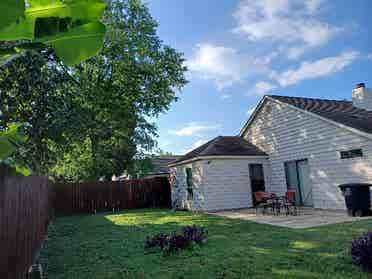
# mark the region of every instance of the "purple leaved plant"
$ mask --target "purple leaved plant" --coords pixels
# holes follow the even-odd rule
[[[351,253],[352,259],[354,263],[355,264],[361,267],[362,270],[366,272],[372,272],[372,232],[369,232],[364,235],[363,236],[352,241],[351,249]]]
[[[145,243],[145,249],[160,248],[164,253],[168,255],[179,250],[184,249],[193,245],[193,244],[197,244],[201,245],[207,242],[208,231],[203,228],[195,226],[187,226],[183,227],[181,233],[174,232],[169,235],[162,233],[155,235],[151,237],[148,237]]]

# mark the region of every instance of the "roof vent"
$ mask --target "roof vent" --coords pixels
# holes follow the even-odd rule
[[[372,89],[370,89],[366,88],[364,83],[358,83],[352,93],[352,101],[354,106],[360,108],[367,110],[372,111]]]

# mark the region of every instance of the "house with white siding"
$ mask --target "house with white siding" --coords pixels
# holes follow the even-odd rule
[[[298,205],[324,209],[345,209],[344,199],[337,185],[348,183],[372,183],[372,90],[366,88],[364,84],[358,84],[352,95],[352,101],[345,101],[269,95],[264,96],[240,132],[238,136],[218,137],[195,149],[169,164],[171,174],[173,178],[172,199],[175,206],[192,210],[212,211],[253,207],[253,192],[261,190],[282,195],[289,189],[296,191],[296,201]]]

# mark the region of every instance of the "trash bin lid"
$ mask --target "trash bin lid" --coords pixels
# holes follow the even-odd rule
[[[342,184],[337,187],[341,188],[339,189],[352,188],[367,187],[369,187],[367,188],[372,187],[372,184],[368,183],[345,183],[347,184]]]

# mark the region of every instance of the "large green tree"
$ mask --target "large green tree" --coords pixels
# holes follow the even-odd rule
[[[133,156],[141,150],[151,149],[154,145],[152,138],[155,134],[155,128],[145,120],[149,117],[153,117],[167,110],[172,102],[176,100],[175,90],[182,88],[186,82],[184,75],[185,70],[183,56],[172,48],[163,44],[156,34],[157,23],[152,18],[147,8],[140,1],[130,0],[126,1],[108,1],[108,10],[104,19],[107,28],[106,39],[101,53],[93,58],[84,62],[70,70],[66,69],[70,74],[73,81],[76,99],[81,104],[82,128],[83,134],[88,135],[84,142],[89,145],[92,159],[92,163],[86,165],[91,168],[91,178],[105,177],[109,178],[112,174],[119,175],[130,166]]]
[[[21,128],[26,136],[26,141],[19,145],[16,153],[17,161],[31,169],[38,174],[47,174],[50,166],[56,161],[53,153],[48,146],[52,142],[59,145],[64,145],[66,142],[66,136],[72,132],[74,117],[72,106],[71,93],[68,86],[69,78],[65,73],[61,72],[55,63],[48,63],[48,60],[42,54],[35,52],[27,51],[25,54],[7,64],[7,67],[0,68],[0,109],[1,113],[0,120],[0,129],[4,130],[13,123],[18,123],[22,124]]]
[[[104,19],[107,30],[103,48],[98,55],[74,67],[68,66],[57,59],[52,53],[42,52],[40,56],[47,57],[47,62],[39,68],[49,72],[36,74],[40,83],[44,76],[59,75],[61,83],[57,80],[47,93],[40,92],[46,88],[33,83],[31,87],[25,87],[29,91],[35,92],[34,99],[38,90],[41,95],[49,94],[67,99],[55,107],[59,100],[51,102],[44,97],[37,110],[29,109],[32,120],[38,110],[51,111],[46,115],[53,114],[53,118],[48,118],[53,124],[60,123],[55,131],[53,125],[40,125],[42,132],[47,127],[48,133],[42,135],[44,145],[29,144],[28,148],[36,148],[38,156],[33,158],[50,174],[63,179],[76,181],[92,179],[109,178],[114,174],[119,175],[133,163],[133,157],[154,147],[155,128],[148,120],[168,110],[172,102],[176,100],[176,91],[182,88],[186,82],[184,75],[185,71],[183,55],[163,43],[156,34],[157,23],[152,18],[146,6],[137,0],[118,1],[107,1],[108,6]],[[7,118],[17,122],[27,123],[26,127],[30,126],[37,131],[36,125],[26,119],[17,117],[14,112],[9,112]],[[0,91],[6,95],[18,88],[16,80],[8,86],[2,85],[0,80]],[[18,101],[19,105],[8,103],[4,106],[12,107],[16,110],[24,110],[22,102]],[[30,67],[29,61],[16,60],[20,65],[14,67]],[[47,158],[53,153],[53,159]],[[25,102],[30,106],[31,100]],[[6,118],[4,113],[0,118]]]

